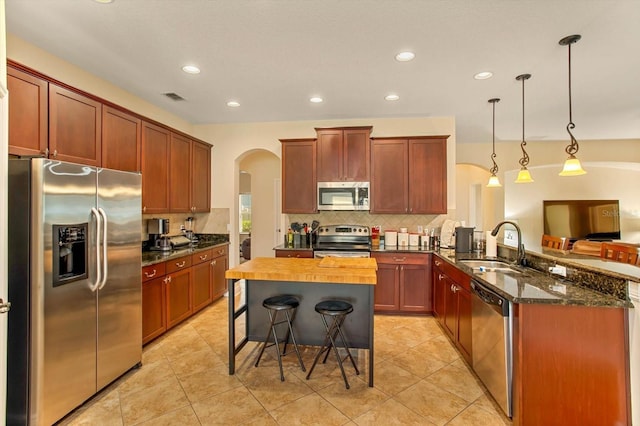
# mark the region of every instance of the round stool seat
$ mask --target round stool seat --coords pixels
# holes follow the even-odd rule
[[[316,304],[315,309],[318,313],[325,315],[330,315],[334,316],[339,315],[345,315],[351,313],[353,310],[353,306],[349,303],[344,301],[338,300],[326,300]]]
[[[263,306],[268,309],[275,310],[283,310],[296,308],[299,306],[299,302],[297,298],[293,296],[289,295],[278,295],[267,298],[263,302]]]

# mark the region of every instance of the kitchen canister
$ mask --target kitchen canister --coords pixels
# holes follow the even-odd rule
[[[397,239],[398,235],[397,231],[391,230],[387,231],[385,231],[384,235],[385,243],[385,247],[393,247],[397,245]]]
[[[410,233],[409,236],[409,246],[419,246],[420,242],[419,234],[417,233]]]
[[[409,245],[409,234],[406,232],[399,232],[397,236],[397,245],[399,246],[403,246],[405,247]]]

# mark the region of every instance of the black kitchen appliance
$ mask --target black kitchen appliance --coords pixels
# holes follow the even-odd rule
[[[474,227],[455,227],[455,251],[461,253],[467,253],[473,251],[473,241]]]

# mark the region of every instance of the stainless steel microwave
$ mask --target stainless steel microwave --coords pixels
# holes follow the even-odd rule
[[[318,210],[323,210],[364,211],[369,211],[369,182],[318,182],[317,187],[317,198]]]

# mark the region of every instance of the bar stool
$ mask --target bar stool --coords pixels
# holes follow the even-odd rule
[[[308,381],[322,353],[326,351],[322,364],[326,363],[331,348],[333,348],[335,354],[347,389],[350,388],[343,366],[336,342],[336,338],[339,334],[343,347],[344,347],[357,375],[359,375],[359,371],[349,349],[349,346],[341,327],[349,313],[353,312],[353,306],[348,302],[337,300],[326,300],[316,304],[315,309],[321,316],[326,332],[323,344],[316,355],[313,364],[306,377]],[[329,325],[327,318],[332,318],[331,324]]]
[[[267,298],[263,302],[263,306],[267,309],[270,319],[270,325],[260,351],[253,366],[258,367],[261,358],[266,347],[276,346],[276,352],[279,366],[281,382],[285,380],[283,372],[282,361],[281,357],[287,354],[286,347],[290,338],[291,338],[295,351],[301,367],[302,371],[306,371],[297,346],[292,326],[293,317],[296,309],[299,305],[299,301],[296,297],[288,295],[278,295]],[[279,339],[277,335],[277,325],[285,323],[288,327],[286,337],[283,339],[284,345],[282,352],[280,352]],[[278,320],[278,312],[284,312],[285,319]],[[271,333],[275,342],[269,343]]]

